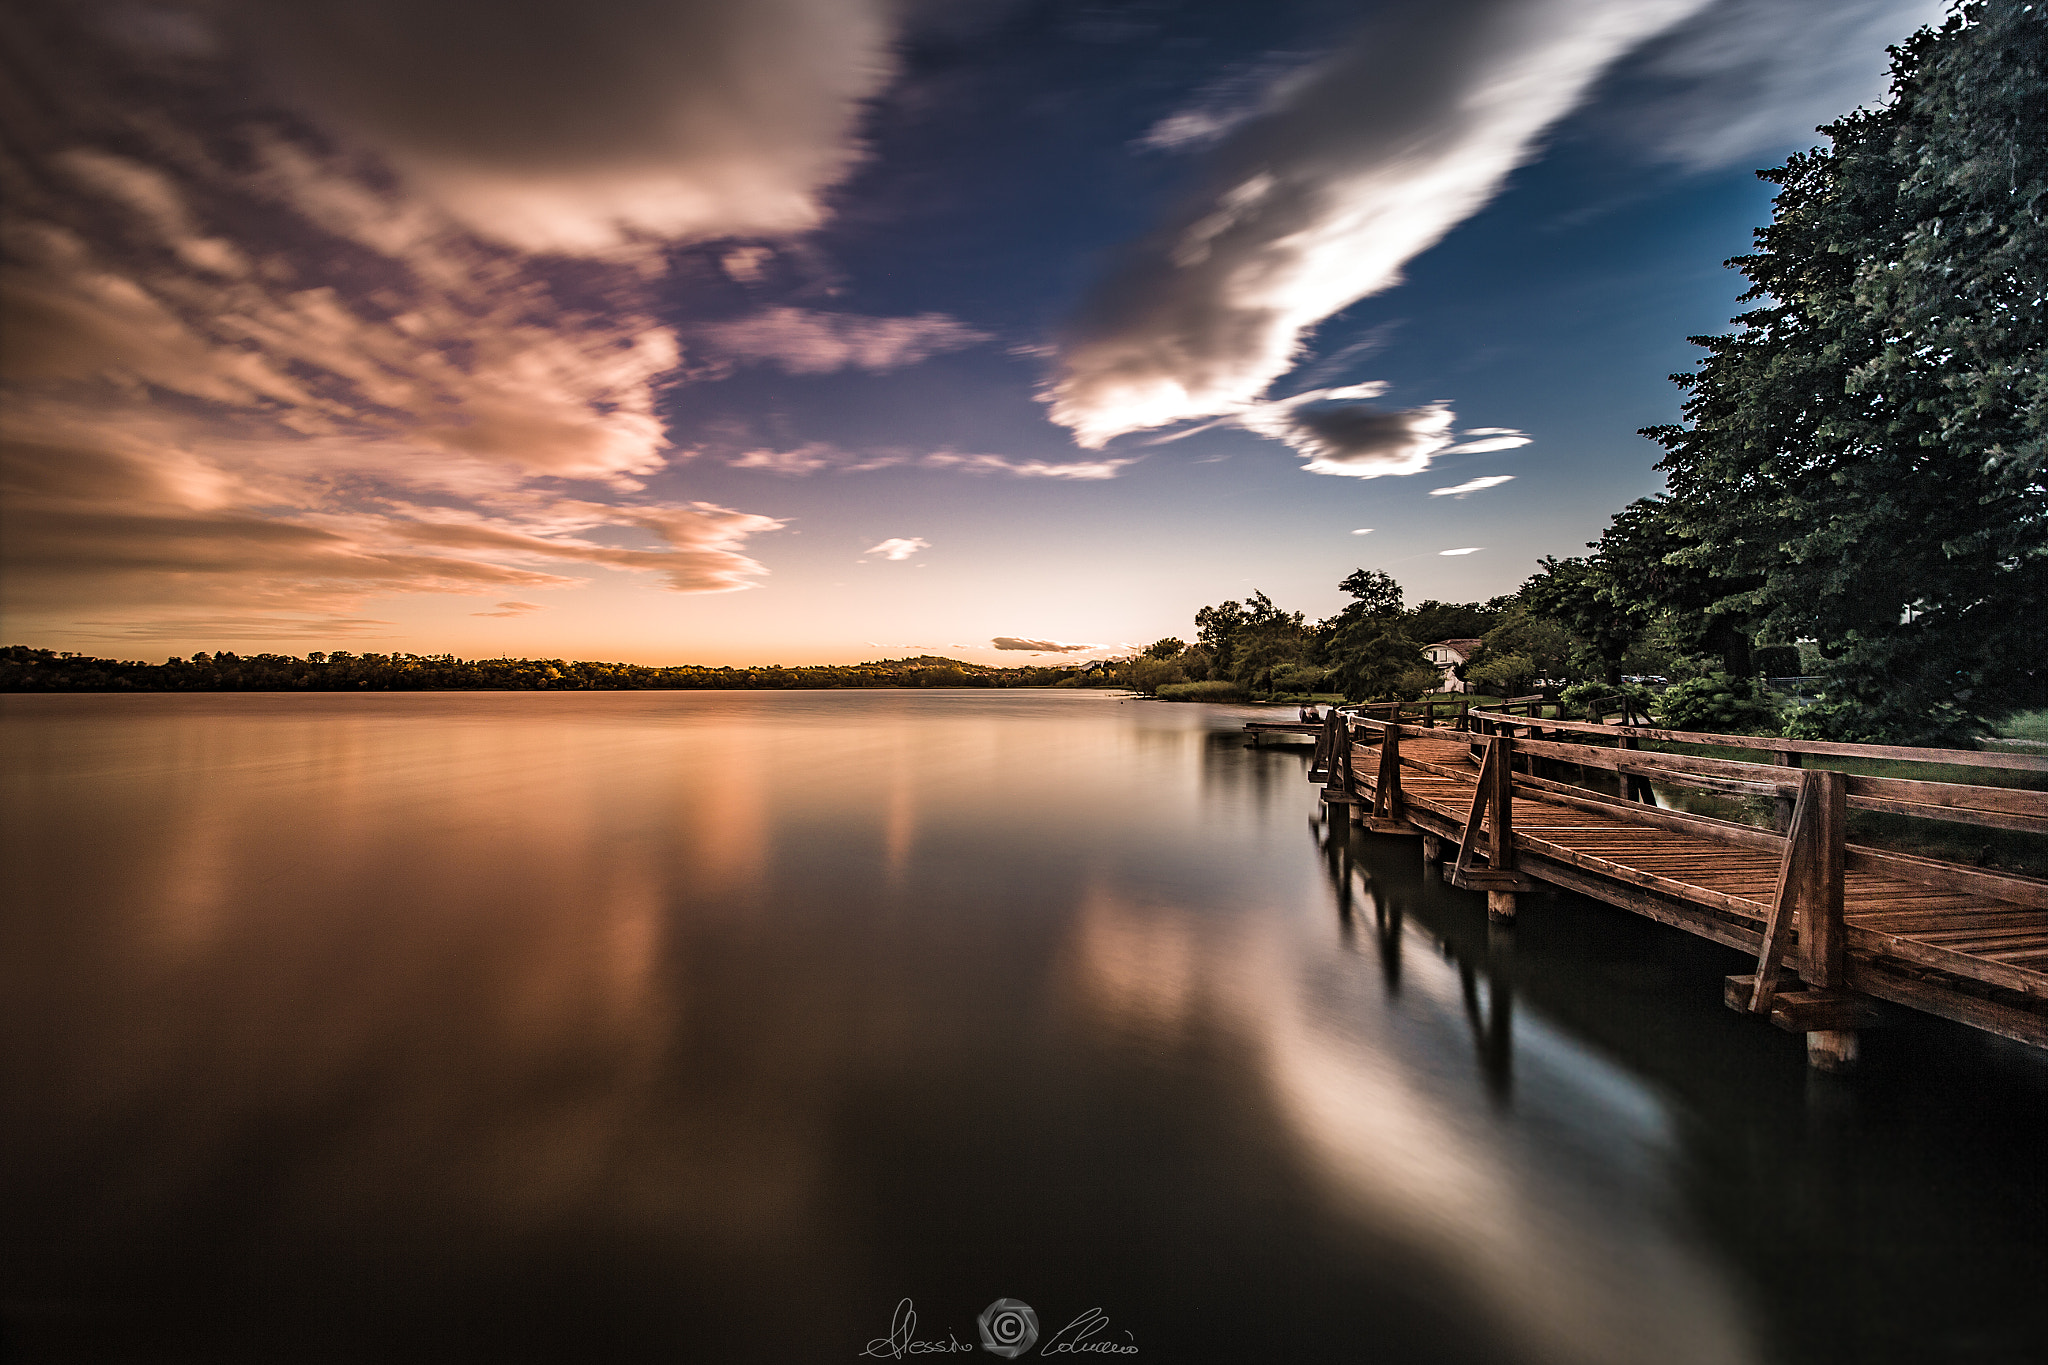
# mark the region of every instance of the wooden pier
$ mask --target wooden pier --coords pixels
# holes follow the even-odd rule
[[[1578,892],[1751,954],[1756,968],[1724,983],[1727,1004],[1806,1036],[1810,1063],[1827,1071],[1854,1065],[1859,1030],[1882,1019],[1876,1001],[1917,1010],[2048,1049],[2048,880],[1848,842],[1849,809],[2048,834],[2048,791],[1850,774],[1805,764],[1832,758],[1870,758],[1991,770],[2048,772],[2048,759],[2016,755],[1703,734],[1545,718],[1537,705],[1462,712],[1441,728],[1433,712],[1412,725],[1390,708],[1382,719],[1333,713],[1323,724],[1258,722],[1247,729],[1315,740],[1311,774],[1329,808],[1374,832],[1420,836],[1425,860],[1444,862],[1448,882],[1487,894],[1490,917],[1511,924],[1521,895],[1548,886]],[[1729,796],[1769,798],[1774,829],[1654,805],[1650,783]],[[1760,755],[1745,761],[1641,748],[1644,744],[1730,747]],[[1618,795],[1585,785],[1590,772],[1613,773]]]

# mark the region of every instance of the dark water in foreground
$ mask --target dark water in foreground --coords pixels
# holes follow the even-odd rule
[[[15,696],[4,701],[5,857],[0,863],[0,1320],[17,1361],[854,1361],[911,1298],[918,1340],[978,1347],[977,1314],[1002,1296],[1033,1306],[1044,1338],[1094,1308],[1107,1319],[1090,1339],[1160,1361],[1639,1362],[2038,1361],[2048,1337],[2048,1068],[2039,1056],[1936,1023],[1870,1034],[1860,1077],[1809,1078],[1798,1040],[1724,1011],[1719,982],[1739,957],[1572,897],[1533,899],[1515,931],[1488,933],[1480,900],[1425,875],[1414,842],[1320,832],[1301,752],[1245,750],[1234,713],[1063,693]]]

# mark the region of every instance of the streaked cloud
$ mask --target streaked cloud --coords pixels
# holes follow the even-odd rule
[[[1017,459],[991,454],[965,454],[943,451],[925,455],[918,463],[926,467],[958,469],[976,473],[1000,473],[1022,478],[1043,478],[1083,481],[1095,481],[1115,478],[1127,467],[1144,457],[1129,457],[1084,461],[1057,462],[1034,459]]]
[[[1086,651],[1098,647],[1090,644],[1065,642],[1017,637],[994,637],[991,641],[992,648],[999,651],[1025,651],[1037,653],[1069,653]]]
[[[1266,108],[1227,134],[1211,153],[1206,186],[1122,255],[1066,326],[1047,398],[1051,417],[1092,448],[1124,433],[1240,410],[1295,364],[1309,329],[1349,303],[1398,283],[1406,263],[1487,202],[1550,125],[1572,109],[1613,58],[1700,9],[1702,0],[1460,0],[1406,6],[1276,92]],[[1422,467],[1417,440],[1372,438],[1391,453],[1384,465]],[[1409,425],[1426,441],[1427,421],[1418,415]]]
[[[1461,497],[1467,494],[1492,488],[1513,480],[1513,475],[1496,475],[1475,478],[1460,484],[1431,490],[1429,496],[1446,496]]]
[[[812,442],[787,450],[764,448],[750,449],[728,462],[734,467],[799,477],[821,472],[854,473],[901,467],[959,471],[971,474],[999,474],[1014,477],[1085,481],[1099,481],[1117,477],[1123,469],[1138,462],[1143,456],[1074,461],[1019,459],[988,453],[964,453],[945,450],[916,455],[903,450],[849,451],[825,442]]]
[[[1710,169],[1778,155],[1820,141],[1813,129],[1857,107],[1875,104],[1887,93],[1887,45],[1901,42],[1921,25],[1939,24],[1950,7],[1945,0],[1719,0],[1647,46],[1639,66],[1648,92],[1614,112],[1615,124],[1665,157],[1695,169]]]
[[[1481,551],[1485,547],[1464,547],[1448,549],[1438,552],[1440,556],[1447,557],[1470,555]]]
[[[871,555],[878,555],[888,561],[902,561],[930,547],[930,542],[918,537],[906,538],[888,538],[862,552]]]
[[[394,634],[395,622],[383,619],[329,616],[307,617],[225,614],[201,616],[181,615],[153,616],[146,619],[81,619],[73,629],[56,631],[58,635],[84,634],[140,642],[198,639],[222,642],[281,639],[315,641],[373,639]]]
[[[1350,534],[1355,535],[1367,535],[1372,533],[1374,528],[1359,528],[1351,531]]]
[[[772,362],[789,374],[821,374],[846,369],[880,372],[917,364],[933,355],[974,345],[990,337],[942,314],[930,313],[907,317],[868,317],[779,306],[737,319],[707,325],[697,330],[716,354],[737,362]]]
[[[287,5],[241,0],[223,7],[218,38],[255,52],[278,83],[327,125],[370,149],[399,174],[409,192],[483,237],[527,251],[604,255],[639,254],[662,242],[801,233],[824,221],[824,193],[864,155],[854,130],[862,105],[891,77],[895,8],[881,0],[708,0],[679,4],[628,0],[297,0]]]
[[[803,476],[830,469],[841,472],[860,472],[896,466],[907,462],[908,456],[896,453],[866,455],[850,452],[826,442],[811,442],[789,450],[762,448],[748,450],[729,462],[734,468],[753,469],[790,476]]]
[[[497,603],[497,610],[471,613],[472,616],[484,617],[509,618],[523,616],[542,609],[540,604],[513,601]]]

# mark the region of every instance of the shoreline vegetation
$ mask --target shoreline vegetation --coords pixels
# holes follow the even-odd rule
[[[991,667],[937,656],[917,656],[847,665],[720,667],[512,658],[461,659],[455,656],[314,651],[304,657],[266,653],[242,656],[228,650],[169,659],[162,664],[112,660],[22,646],[0,647],[0,692],[572,690],[765,690],[896,687],[1044,687],[1075,679],[1075,669],[1050,666]]]

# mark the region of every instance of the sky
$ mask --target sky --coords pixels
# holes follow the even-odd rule
[[[1348,572],[1384,568],[1416,603],[1512,593],[1544,556],[1579,554],[1616,509],[1662,486],[1643,426],[1676,420],[1690,336],[1725,329],[1744,282],[1723,265],[1769,217],[1771,190],[1752,173],[1820,140],[1814,126],[1883,96],[1888,46],[1945,12],[1940,0],[1044,0],[27,0],[4,10],[0,543],[4,642],[125,658],[325,650],[793,666],[931,653],[996,665],[1105,657],[1191,628],[1197,607],[1259,591],[1313,619],[1338,610]]]

